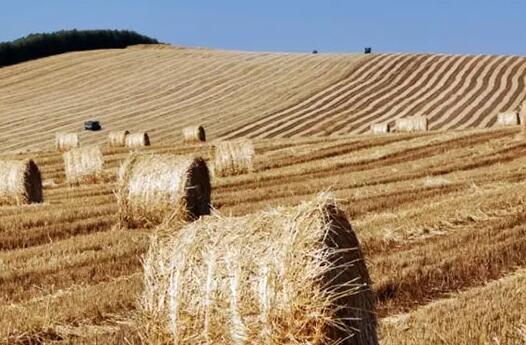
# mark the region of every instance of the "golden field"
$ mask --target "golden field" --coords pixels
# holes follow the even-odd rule
[[[335,138],[318,138],[255,140],[256,157],[253,172],[233,177],[217,177],[212,180],[212,204],[222,214],[241,215],[279,205],[294,205],[325,190],[333,190],[343,210],[348,214],[363,247],[376,294],[381,344],[524,344],[526,323],[524,286],[526,258],[526,141],[520,137],[518,128],[505,128],[372,136],[343,136]],[[129,152],[124,148],[104,147],[106,173],[113,178],[91,185],[70,186],[65,181],[63,162],[60,153],[44,151],[32,156],[41,168],[45,187],[43,204],[0,208],[0,337],[5,343],[36,344],[114,344],[139,343],[131,321],[142,284],[141,258],[147,249],[149,230],[142,229],[123,231],[115,228],[117,205],[114,193],[116,169]],[[210,144],[185,145],[171,144],[146,147],[142,151],[182,154],[192,152],[209,158]],[[3,158],[26,158],[28,154],[6,154]]]
[[[236,176],[212,176],[212,206],[223,215],[245,215],[270,208],[296,205],[325,191],[332,191],[350,220],[362,246],[373,284],[381,345],[487,344],[504,345],[526,345],[526,135],[518,126],[496,127],[497,115],[503,111],[515,111],[526,98],[526,58],[513,56],[404,54],[315,54],[254,53],[160,46],[137,46],[124,49],[67,53],[0,69],[0,159],[33,159],[42,171],[44,203],[0,208],[0,344],[138,344],[142,343],[133,320],[142,288],[142,262],[153,230],[144,228],[125,230],[118,228],[117,170],[130,153],[126,147],[110,147],[106,141],[109,131],[148,132],[153,145],[135,150],[146,153],[197,154],[212,163],[212,146],[223,139],[251,139],[255,159]],[[53,147],[56,132],[79,132],[81,148],[96,143],[102,150],[105,168],[94,178],[78,183],[67,183],[63,155]],[[368,135],[370,125],[380,122],[394,123],[400,117],[427,114],[430,132]],[[207,143],[183,143],[182,128],[199,125],[205,127]],[[100,119],[104,130],[97,132],[82,132],[83,120]]]

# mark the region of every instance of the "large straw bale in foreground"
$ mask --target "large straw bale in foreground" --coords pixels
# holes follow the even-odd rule
[[[413,116],[409,117],[396,119],[395,125],[396,127],[396,131],[401,132],[419,132],[428,130],[428,120],[427,116]]]
[[[43,199],[41,174],[38,167],[33,160],[25,160],[23,161],[0,161],[0,205],[18,205],[42,202]]]
[[[214,162],[214,171],[217,176],[230,176],[242,174],[252,171],[253,167],[253,161],[255,153],[252,142],[245,140],[240,140],[238,141],[231,141],[221,142],[215,145]]]
[[[278,209],[240,217],[209,216],[171,232],[161,226],[159,233],[171,233],[168,237],[154,237],[144,263],[144,290],[139,314],[142,331],[149,344],[215,344],[220,345],[233,344],[282,345],[286,344],[335,345],[377,344],[374,300],[368,273],[357,238],[345,216],[335,205],[330,196],[323,195],[314,201],[295,207]]]
[[[380,123],[372,124],[371,127],[371,133],[374,134],[382,134],[389,133],[390,129],[388,122],[383,122],[385,123]]]
[[[147,146],[150,146],[150,139],[148,133],[144,132],[140,133],[138,133],[128,134],[125,139],[126,147],[131,148],[135,148]]]
[[[111,131],[108,136],[108,142],[110,147],[122,147],[126,146],[126,139],[130,132],[126,130],[122,131]]]
[[[104,162],[103,154],[98,146],[90,146],[81,148],[71,149],[63,154],[64,164],[65,169],[66,181],[71,184],[86,183],[93,183],[102,178]]]
[[[509,111],[511,112],[503,112],[498,114],[497,119],[497,125],[500,126],[511,126],[518,125],[520,124],[519,113],[514,111]]]
[[[57,133],[55,137],[56,141],[55,142],[56,149],[59,151],[66,151],[70,149],[79,147],[79,137],[77,133]]]
[[[118,191],[119,217],[120,225],[124,227],[148,227],[160,224],[168,216],[176,220],[188,221],[210,213],[210,198],[211,190],[209,172],[205,161],[200,158],[185,156],[163,155],[141,155],[133,154],[121,167],[119,174]]]
[[[204,128],[201,126],[190,126],[192,127],[187,127],[183,128],[182,132],[183,136],[183,141],[186,143],[194,143],[205,142],[206,140],[206,134]]]

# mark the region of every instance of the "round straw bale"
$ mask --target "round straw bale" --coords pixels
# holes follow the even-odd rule
[[[144,132],[142,133],[138,133],[128,134],[125,139],[126,147],[131,148],[135,148],[139,147],[150,146],[150,139],[148,133]]]
[[[119,221],[121,226],[130,228],[139,227],[150,227],[161,223],[166,220],[187,221],[195,219],[202,215],[210,214],[210,198],[211,190],[209,172],[206,162],[201,158],[186,156],[162,155],[142,155],[132,154],[119,170],[119,185],[117,193],[119,208]]]
[[[214,162],[214,171],[217,176],[232,176],[247,173],[253,170],[253,161],[255,153],[252,142],[245,140],[240,140],[236,141],[231,141],[221,142],[215,145]]]
[[[66,151],[72,148],[73,148],[79,147],[79,137],[77,133],[57,133],[55,137],[56,139],[55,143],[57,151]]]
[[[205,142],[206,140],[206,134],[203,126],[191,126],[183,128],[182,132],[183,136],[183,141],[186,143],[190,143]]]
[[[253,344],[370,345],[377,344],[374,298],[367,269],[359,243],[346,217],[336,206],[331,195],[324,194],[314,200],[296,207],[282,208],[241,217],[224,217],[216,215],[202,218],[185,226],[176,232],[164,227],[153,237],[144,264],[144,291],[140,301],[139,318],[145,339],[163,339],[172,344]]]
[[[63,156],[65,169],[66,181],[71,184],[88,183],[94,183],[102,178],[104,162],[103,154],[98,146],[91,146],[87,147],[72,149],[64,153]]]
[[[0,205],[18,205],[34,203],[39,203],[43,201],[42,184],[41,174],[38,167],[33,160],[25,160],[23,161],[0,161]]]
[[[111,147],[122,147],[126,146],[126,138],[130,133],[129,131],[125,130],[121,131],[111,131],[108,136],[108,140],[110,148]]]

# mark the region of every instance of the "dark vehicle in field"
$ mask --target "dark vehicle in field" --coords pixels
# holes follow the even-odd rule
[[[95,120],[92,120],[84,122],[84,128],[85,130],[96,131],[100,130],[102,128],[100,122]]]

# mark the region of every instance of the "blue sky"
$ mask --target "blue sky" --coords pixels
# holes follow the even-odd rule
[[[18,0],[14,1],[0,0],[0,41],[11,40],[33,32],[45,32],[72,28],[85,29],[96,28],[131,29],[169,43],[181,45],[244,50],[301,52],[317,49],[323,52],[349,52],[362,51],[364,46],[372,46],[375,52],[429,52],[511,54],[526,55],[526,0],[395,0],[361,1],[341,0],[295,1],[277,0],[255,1],[229,0],[218,1],[192,0],[185,1],[149,0],[93,0],[89,1],[55,0],[40,1]]]

